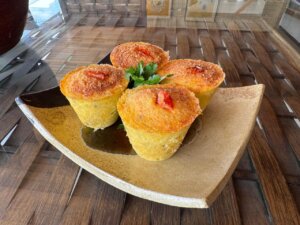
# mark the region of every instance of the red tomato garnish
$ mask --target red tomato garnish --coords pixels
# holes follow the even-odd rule
[[[168,110],[172,110],[174,106],[173,101],[170,95],[165,91],[162,90],[158,92],[157,97],[157,104],[161,107]]]
[[[150,52],[150,51],[144,48],[138,47],[136,47],[135,50],[136,52],[140,53],[140,54],[148,57],[153,58],[153,57]]]
[[[191,71],[191,73],[195,74],[199,73],[203,73],[205,70],[206,69],[201,66],[197,65],[195,66],[187,68]]]
[[[101,71],[97,70],[86,70],[84,71],[85,75],[97,78],[97,79],[104,80],[105,78],[108,74],[105,73]]]

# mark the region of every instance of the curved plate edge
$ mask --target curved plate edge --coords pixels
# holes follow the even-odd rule
[[[108,173],[98,168],[84,160],[59,142],[54,136],[52,136],[42,124],[40,124],[38,120],[27,106],[19,96],[15,100],[18,106],[31,123],[42,135],[46,140],[54,146],[62,153],[72,161],[87,171],[91,173],[99,178],[105,182],[125,192],[141,198],[156,202],[173,206],[188,208],[208,208],[209,204],[206,199],[200,198],[190,198],[172,195],[162,193],[144,189],[136,186],[127,182],[119,178],[115,177]]]
[[[239,149],[238,154],[232,165],[231,165],[226,174],[216,187],[207,198],[206,201],[209,207],[212,203],[213,203],[226,186],[232,175],[238,164],[244,153],[247,146],[252,135],[252,132],[254,128],[256,123],[254,119],[250,131],[247,137],[242,144]],[[254,85],[245,86],[239,87],[230,87],[233,88],[240,88],[254,86],[258,87],[259,93],[258,107],[257,107],[254,114],[257,116],[260,109],[260,106],[263,99],[263,95],[265,90],[265,85],[263,84],[256,84]],[[225,88],[218,88],[221,89],[227,89]]]

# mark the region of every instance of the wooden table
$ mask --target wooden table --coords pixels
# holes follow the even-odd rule
[[[218,22],[186,22],[184,27],[176,27],[176,21],[162,27],[147,27],[147,21],[144,16],[109,14],[73,14],[65,21],[58,15],[40,27],[32,29],[31,33],[14,49],[0,57],[0,138],[1,142],[0,159],[0,225],[55,224],[102,224],[106,225],[121,224],[164,224],[168,225],[175,224],[216,224],[233,225],[237,224],[254,225],[276,224],[299,225],[300,191],[300,170],[299,166],[300,152],[300,76],[299,57],[289,45],[261,20],[222,20]],[[82,169],[64,156],[42,138],[16,106],[13,99],[22,92],[42,90],[57,85],[57,81],[68,71],[78,66],[97,62],[119,43],[140,40],[147,41],[158,45],[169,51],[172,58],[196,58],[219,63],[227,74],[225,86],[240,86],[263,82],[267,87],[255,128],[244,155],[229,182],[219,197],[209,209],[190,209],[173,207],[141,199],[125,193],[105,183]]]

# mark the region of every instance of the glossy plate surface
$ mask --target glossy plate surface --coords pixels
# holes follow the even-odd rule
[[[146,161],[133,153],[125,154],[120,154],[121,150],[110,152],[104,149],[100,150],[104,146],[98,141],[95,149],[87,146],[82,137],[82,125],[73,110],[60,92],[58,87],[37,93],[22,95],[16,99],[17,104],[34,126],[52,145],[77,164],[109,184],[133,195],[146,199],[162,203],[181,207],[202,208],[208,208],[227,183],[244,151],[252,131],[259,108],[264,89],[263,85],[247,86],[249,87],[219,89],[210,103],[201,119],[201,129],[194,128],[189,135],[189,141],[185,142],[173,157],[165,161],[157,162]],[[115,138],[114,148],[124,148],[125,141],[118,142],[118,138]],[[84,135],[91,135],[86,129]]]

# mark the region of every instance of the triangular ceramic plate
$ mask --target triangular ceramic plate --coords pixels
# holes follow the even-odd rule
[[[65,155],[81,167],[108,183],[117,188],[136,196],[157,202],[181,207],[206,208],[214,201],[227,183],[244,151],[252,131],[263,94],[264,85],[256,85],[238,88],[221,88],[217,91],[201,119],[201,126],[199,126],[199,119],[189,133],[188,139],[171,159],[159,162],[147,161],[134,154],[117,154],[128,147],[124,147],[124,140],[112,137],[114,152],[101,151],[101,137],[96,144],[97,149],[86,146],[90,139],[98,138],[86,129],[82,132],[82,125],[65,98],[60,92],[58,87],[37,93],[22,95],[16,99],[17,104],[38,131],[53,145]],[[83,132],[87,136],[86,143],[82,137]],[[110,135],[115,135],[113,131]]]

